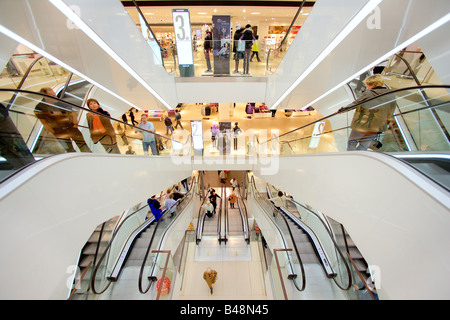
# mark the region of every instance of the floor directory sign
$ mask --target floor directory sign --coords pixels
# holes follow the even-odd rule
[[[180,73],[180,76],[185,77],[194,76],[193,60],[192,43],[192,39],[189,9],[173,9],[172,12],[175,38],[176,42],[178,61]]]
[[[200,120],[191,120],[191,131],[193,147],[194,151],[194,155],[202,155],[204,146],[203,141],[203,132],[202,121]]]

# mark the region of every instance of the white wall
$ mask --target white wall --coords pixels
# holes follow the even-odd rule
[[[450,199],[448,195],[410,167],[388,156],[373,152],[353,152],[349,153],[317,154],[274,158],[240,165],[237,161],[224,162],[185,163],[172,161],[169,157],[154,157],[118,155],[68,154],[50,157],[25,170],[0,186],[0,240],[3,263],[0,268],[1,299],[66,299],[68,291],[66,283],[70,278],[70,267],[76,264],[77,255],[97,225],[188,176],[196,169],[255,170],[255,175],[287,192],[303,202],[344,224],[369,264],[379,266],[381,273],[381,287],[379,291],[381,299],[446,299],[450,297],[450,287],[445,275],[450,265],[450,236],[447,229],[450,224]],[[278,167],[267,170],[270,160]],[[264,223],[256,214],[255,218],[264,228]],[[274,245],[279,240],[273,234]]]
[[[71,278],[71,266],[76,265],[78,254],[97,225],[118,214],[192,174],[191,166],[181,164],[173,165],[169,157],[156,157],[113,155],[105,156],[81,153],[60,155],[45,159],[17,175],[13,181],[2,183],[0,190],[0,237],[2,261],[0,276],[0,299],[67,299],[68,289],[66,282]]]
[[[255,175],[343,224],[359,249],[370,265],[378,266],[381,270],[380,279],[381,287],[378,291],[381,299],[450,299],[450,283],[446,275],[450,265],[450,234],[447,229],[450,224],[450,198],[448,194],[410,167],[393,158],[374,152],[349,152],[345,153],[317,154],[279,158],[279,171],[270,175],[262,175],[255,169]]]

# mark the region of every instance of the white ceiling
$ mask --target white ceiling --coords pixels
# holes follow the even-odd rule
[[[232,23],[258,25],[262,23],[269,23],[269,25],[290,25],[298,10],[300,2],[295,2],[297,6],[287,7],[247,6],[180,6],[176,7],[172,6],[159,7],[153,6],[141,6],[140,8],[154,32],[158,32],[158,29],[168,29],[172,24],[172,9],[189,9],[191,22],[191,25],[196,25],[211,24],[213,15],[231,15]],[[303,24],[312,8],[305,6],[297,19],[295,25],[301,25]],[[134,7],[125,7],[127,11],[135,23],[139,24],[138,10]],[[165,25],[165,28],[161,28]]]

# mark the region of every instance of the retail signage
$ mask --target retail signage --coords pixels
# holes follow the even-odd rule
[[[312,136],[310,142],[309,148],[317,148],[318,145],[322,134],[325,126],[325,122],[317,122],[314,127]]]
[[[203,145],[203,134],[202,121],[200,120],[191,120],[191,131],[193,146],[194,150],[203,150],[204,146]]]
[[[193,76],[193,58],[192,39],[189,9],[173,9],[172,12],[175,38],[177,50],[178,61],[180,72],[180,76]]]
[[[227,15],[215,15],[212,17],[213,27],[214,25],[212,34],[213,42],[214,68],[214,75],[230,75],[230,62],[231,40],[231,16]]]

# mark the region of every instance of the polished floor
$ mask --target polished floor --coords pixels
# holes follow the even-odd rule
[[[245,242],[242,236],[231,236],[227,244],[219,244],[216,237],[210,236],[202,239],[197,247],[194,242],[190,244],[187,255],[188,261],[183,281],[183,285],[178,299],[183,300],[262,300],[267,299],[265,286],[257,244],[253,242],[249,244]],[[218,276],[216,282],[213,286],[213,294],[211,294],[208,286],[203,278],[203,273],[208,267],[217,271]]]

